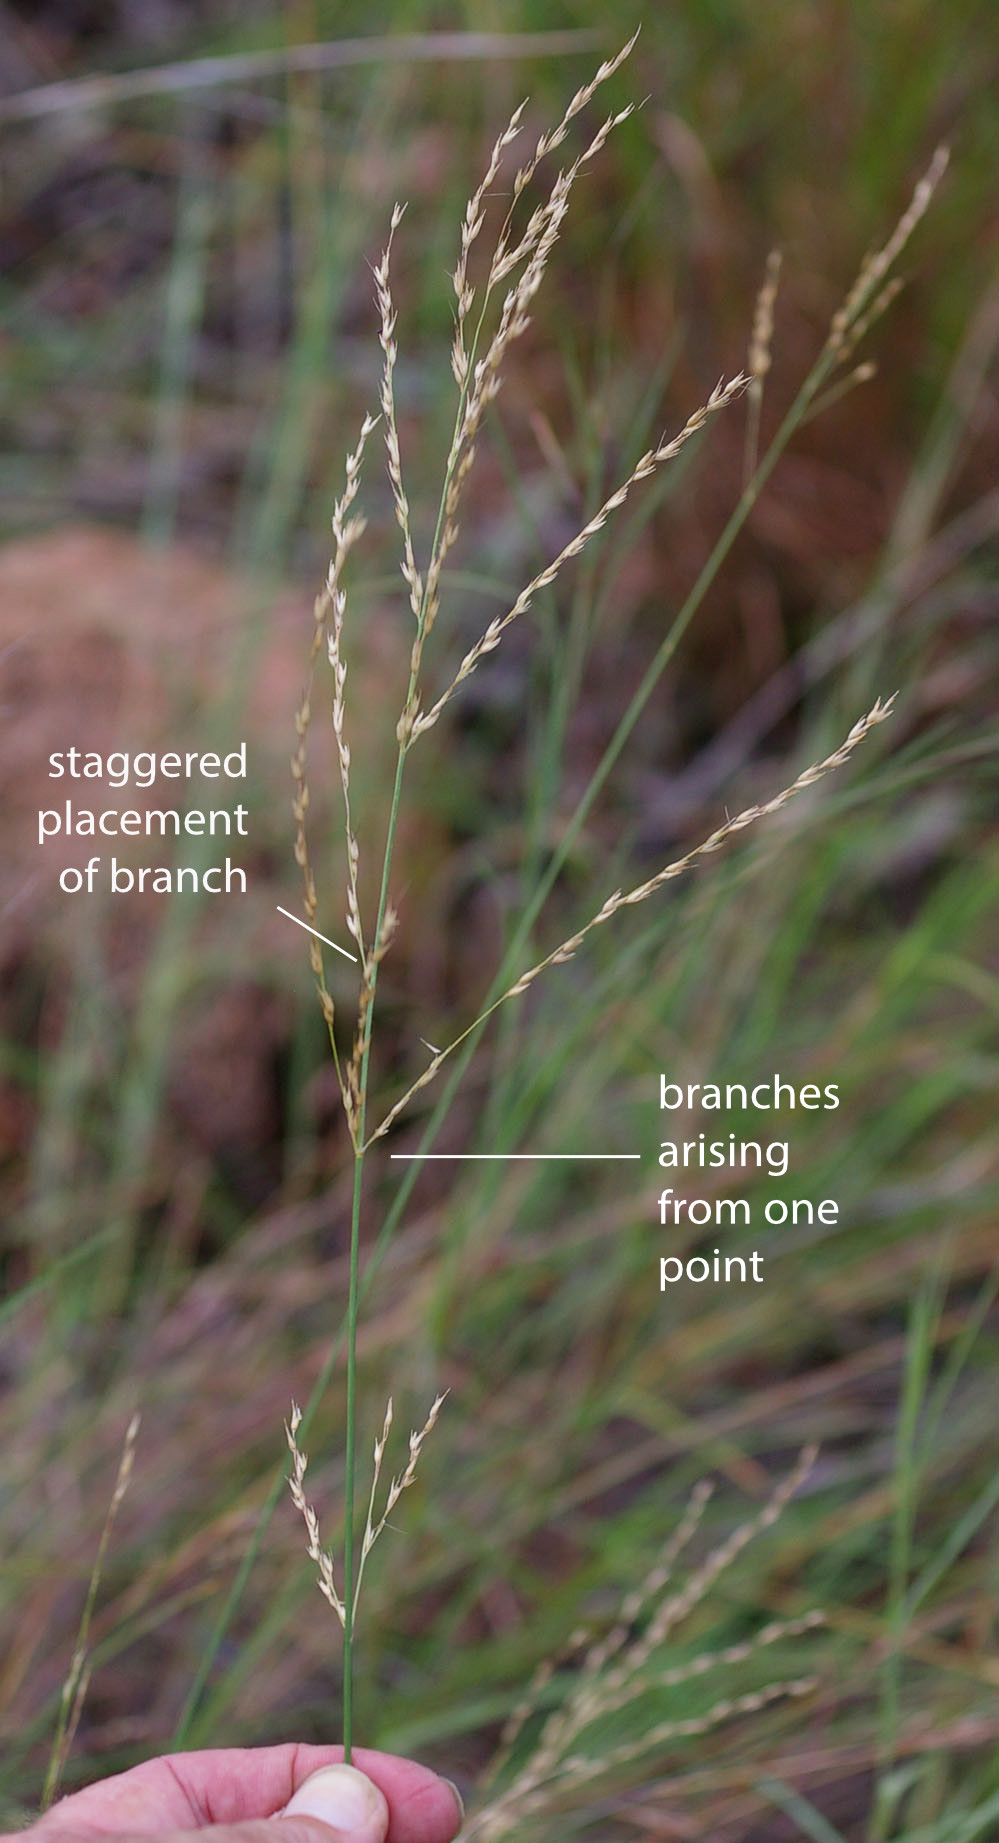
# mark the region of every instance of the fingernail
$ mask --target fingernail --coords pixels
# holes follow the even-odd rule
[[[457,1806],[460,1821],[463,1822],[465,1815],[465,1808],[462,1796],[456,1784],[449,1779],[445,1778],[443,1782],[447,1785],[452,1792]]]
[[[365,1774],[348,1765],[334,1765],[320,1769],[303,1782],[284,1809],[283,1816],[305,1815],[314,1817],[350,1837],[356,1836],[365,1843],[375,1843],[387,1834],[389,1818],[388,1806],[382,1792]]]

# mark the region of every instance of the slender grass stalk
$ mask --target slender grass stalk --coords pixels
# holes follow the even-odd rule
[[[901,1669],[906,1630],[911,1615],[909,1597],[917,1497],[922,1464],[919,1435],[921,1418],[929,1386],[932,1358],[937,1345],[945,1291],[942,1257],[927,1273],[913,1304],[908,1337],[904,1381],[896,1438],[895,1467],[895,1505],[891,1534],[886,1618],[889,1645],[883,1669],[879,1733],[879,1781],[869,1834],[872,1843],[887,1843],[902,1792],[895,1770],[901,1710]]]
[[[213,55],[131,71],[64,79],[17,92],[0,103],[0,123],[96,108],[136,98],[239,85],[288,73],[350,68],[372,63],[436,63],[442,60],[493,62],[498,59],[570,56],[593,47],[601,35],[588,27],[531,33],[450,32],[411,34],[366,34],[358,38],[287,44],[266,50]]]
[[[345,1763],[350,1764],[352,1756],[353,1719],[353,1663],[355,1604],[354,1577],[354,1506],[356,1471],[356,1407],[357,1341],[360,1226],[364,1160],[363,1150],[355,1153],[351,1221],[347,1348],[346,1421],[346,1471],[344,1549],[344,1591],[345,1595],[342,1736]],[[360,1125],[363,1131],[363,1103]]]
[[[774,1806],[797,1824],[801,1835],[814,1843],[847,1843],[842,1832],[834,1828],[824,1816],[795,1789],[778,1780],[768,1777],[758,1781],[756,1789]]]
[[[140,1415],[132,1415],[127,1427],[115,1482],[90,1576],[70,1667],[61,1692],[58,1718],[40,1803],[44,1813],[55,1797],[79,1720],[89,1683],[89,1663],[88,1644],[90,1628],[113,1526],[132,1474],[136,1442],[140,1424]]]

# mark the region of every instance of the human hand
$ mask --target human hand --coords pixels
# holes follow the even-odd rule
[[[61,1800],[21,1837],[37,1843],[135,1843],[141,1838],[161,1843],[451,1843],[460,1828],[462,1814],[458,1795],[448,1782],[413,1762],[367,1750],[354,1750],[352,1768],[342,1766],[342,1748],[289,1744],[267,1748],[216,1750],[159,1757]]]

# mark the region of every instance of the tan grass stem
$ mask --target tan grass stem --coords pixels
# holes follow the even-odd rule
[[[114,1485],[89,1581],[69,1671],[62,1687],[56,1732],[50,1755],[40,1803],[43,1812],[48,1809],[56,1795],[77,1728],[90,1681],[90,1667],[88,1649],[89,1633],[113,1527],[133,1472],[136,1443],[142,1417],[135,1412],[128,1421]]]
[[[814,1463],[815,1448],[806,1449],[789,1475],[775,1486],[760,1509],[744,1521],[695,1568],[681,1590],[654,1612],[636,1636],[633,1627],[667,1580],[677,1557],[694,1532],[709,1493],[706,1485],[697,1486],[676,1532],[643,1586],[625,1599],[607,1642],[591,1648],[575,1680],[570,1680],[563,1702],[546,1717],[527,1756],[507,1786],[474,1815],[464,1835],[465,1843],[495,1843],[518,1835],[525,1821],[560,1810],[576,1789],[613,1776],[622,1765],[768,1707],[779,1700],[804,1696],[816,1686],[813,1676],[781,1679],[745,1692],[716,1699],[704,1712],[637,1726],[632,1738],[610,1745],[605,1737],[607,1720],[651,1692],[683,1686],[709,1676],[715,1669],[738,1668],[779,1643],[795,1641],[825,1623],[819,1611],[771,1621],[748,1640],[702,1652],[677,1665],[659,1665],[657,1655],[670,1632],[692,1613],[748,1544],[776,1522]],[[504,1759],[553,1677],[552,1669],[536,1673],[531,1706],[519,1705],[511,1724]]]
[[[147,95],[182,94],[201,89],[243,84],[287,73],[356,68],[371,63],[430,63],[569,56],[598,45],[601,33],[590,28],[512,33],[478,31],[405,34],[369,32],[359,37],[280,45],[271,49],[221,54],[123,72],[67,78],[22,90],[0,99],[0,123],[43,118],[52,114],[106,107]]]
[[[818,1680],[813,1676],[776,1682],[735,1697],[719,1699],[703,1716],[663,1722],[644,1731],[636,1742],[629,1741],[596,1756],[575,1755],[559,1768],[560,1775],[568,1784],[577,1784],[586,1779],[601,1776],[646,1752],[660,1750],[674,1741],[705,1735],[715,1728],[741,1717],[759,1712],[779,1700],[797,1699],[815,1692]]]

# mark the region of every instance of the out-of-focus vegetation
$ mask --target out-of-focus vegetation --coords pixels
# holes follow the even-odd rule
[[[441,1151],[641,1149],[641,1166],[438,1165],[406,1180],[385,1160],[379,1207],[413,1193],[367,1298],[361,1424],[377,1432],[388,1391],[416,1426],[439,1384],[452,1394],[372,1573],[360,1645],[358,1731],[368,1743],[421,1753],[471,1787],[532,1670],[583,1617],[606,1617],[647,1568],[697,1476],[725,1479],[707,1523],[717,1535],[810,1438],[823,1447],[812,1483],[683,1641],[693,1649],[739,1639],[758,1617],[823,1604],[832,1626],[796,1656],[822,1679],[816,1697],[658,1761],[599,1813],[600,1835],[971,1843],[995,1827],[995,968],[987,952],[997,886],[993,801],[996,569],[995,23],[987,5],[680,3],[650,11],[610,103],[641,102],[586,177],[473,477],[439,637],[449,663],[654,440],[743,362],[755,295],[773,244],[785,257],[762,434],[773,432],[866,248],[894,222],[939,140],[952,143],[952,168],[902,267],[909,284],[868,345],[878,374],[807,425],[779,466],[598,801],[533,937],[544,951],[629,876],[643,875],[836,742],[876,694],[900,691],[898,713],[841,781],[605,935],[487,1034],[434,1142]],[[525,93],[546,124],[641,15],[593,6],[107,5],[48,1],[5,9],[0,123],[4,432],[0,622],[7,750],[3,881],[0,1729],[8,1809],[36,1800],[128,1414],[142,1408],[135,1476],[117,1522],[93,1626],[93,1671],[67,1784],[168,1745],[327,1737],[336,1729],[337,1628],[324,1622],[293,1514],[282,1500],[241,1579],[282,1454],[281,1418],[326,1364],[346,1297],[347,1150],[302,947],[274,905],[297,906],[286,762],[341,459],[378,384],[371,276],[395,198],[410,201],[396,251],[401,436],[417,526],[427,534],[454,402],[448,355],[458,223],[496,132]],[[734,410],[504,642],[415,760],[397,887],[403,925],[385,969],[381,1092],[401,1092],[439,1032],[471,1017],[527,895],[741,488],[745,418]],[[249,895],[221,904],[65,900],[33,833],[51,748],[231,747],[246,736],[251,755]],[[658,1224],[659,1070],[678,1078],[839,1083],[838,1113],[781,1115],[790,1173],[745,1193],[839,1199],[835,1229],[766,1230],[763,1287],[658,1289]],[[392,507],[380,483],[368,495],[370,567],[352,592],[358,831],[383,827],[390,742],[409,637],[404,590],[391,572]],[[390,55],[389,34],[590,30],[586,46],[517,58]],[[345,68],[226,77],[227,58],[373,33],[373,57]],[[342,1499],[342,1386],[334,1380],[310,1436],[310,1484],[332,1534]],[[313,847],[332,928],[339,914],[331,752],[316,751]],[[142,94],[18,103],[18,91],[157,65]],[[401,1127],[395,1148],[411,1151],[430,1108]]]

